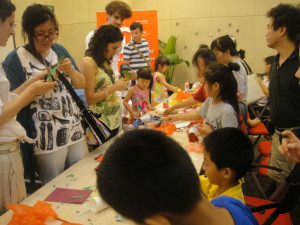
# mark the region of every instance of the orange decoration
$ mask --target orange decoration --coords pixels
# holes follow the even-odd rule
[[[176,126],[173,124],[163,124],[158,127],[157,128],[157,124],[153,124],[151,127],[155,130],[161,131],[162,132],[168,135],[172,135],[176,130]]]
[[[9,209],[11,209],[14,213],[11,220],[8,224],[9,225],[45,225],[44,221],[48,219],[55,219],[62,220],[57,217],[57,215],[49,203],[41,201],[37,201],[37,202],[33,207],[22,204],[6,204],[5,206]],[[70,223],[65,223],[68,224],[78,225],[80,224]]]
[[[68,223],[64,222],[64,223],[61,224],[64,225],[81,225],[83,224],[75,223]]]
[[[193,94],[190,94],[184,91],[179,91],[181,92],[178,92],[174,99],[175,101],[179,101],[179,102],[185,99],[187,99],[193,96],[191,95]]]

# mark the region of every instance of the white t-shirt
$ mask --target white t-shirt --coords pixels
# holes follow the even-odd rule
[[[52,90],[42,95],[36,96],[31,103],[30,107],[33,114],[32,118],[35,124],[35,131],[32,131],[35,137],[36,146],[35,149],[35,154],[42,154],[56,151],[81,141],[83,137],[83,129],[81,123],[80,113],[78,108],[72,97],[60,80],[58,80],[58,85]],[[39,73],[45,69],[45,65],[41,64],[36,58],[23,47],[19,47],[17,53],[21,63],[27,79]],[[51,64],[49,65],[55,65],[57,62],[57,54],[51,47],[49,55],[44,59]],[[72,84],[72,80],[67,76],[67,80]]]
[[[13,118],[0,127],[0,143],[13,141],[17,139],[26,141],[33,144],[33,140],[27,137],[25,129],[16,121],[16,116],[13,117]],[[2,64],[0,64],[0,114],[1,116],[2,112],[3,105],[11,101],[18,96],[17,94],[13,93],[10,92],[10,84],[5,75],[5,73],[2,67]]]

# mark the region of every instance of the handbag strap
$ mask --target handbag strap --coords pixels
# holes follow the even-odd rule
[[[153,72],[152,68],[149,61],[148,61],[140,50],[131,42],[128,43],[137,51],[147,64],[151,71],[152,72]]]
[[[93,112],[87,109],[85,105],[84,105],[82,101],[78,96],[71,85],[63,74],[57,70],[58,76],[58,77],[66,87],[72,97],[79,108],[84,118],[88,123],[88,124],[96,133],[98,137],[103,138],[105,138],[104,137],[101,131],[95,122],[93,117],[92,116]]]

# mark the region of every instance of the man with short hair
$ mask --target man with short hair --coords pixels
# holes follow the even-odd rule
[[[279,152],[279,147],[281,139],[281,132],[286,129],[291,130],[300,138],[300,89],[299,80],[294,76],[299,67],[299,53],[296,48],[296,39],[300,32],[300,9],[289,4],[279,4],[279,5],[269,10],[267,14],[269,21],[267,26],[266,39],[268,47],[275,49],[278,53],[274,60],[271,68],[269,89],[270,101],[271,120],[275,127],[275,132],[272,139],[272,147],[269,165],[282,169],[282,172],[277,172],[273,170],[268,170],[268,176],[279,183],[283,182],[292,170],[295,164],[284,155]]]
[[[150,63],[150,55],[148,42],[147,40],[142,38],[143,31],[143,27],[141,23],[137,22],[135,22],[131,24],[130,28],[132,37],[132,41],[131,41],[125,45],[123,53],[123,57],[124,63],[128,63],[133,71],[137,71],[140,67],[149,67]]]

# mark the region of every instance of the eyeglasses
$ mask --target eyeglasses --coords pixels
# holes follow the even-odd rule
[[[46,40],[48,38],[49,40],[53,40],[57,38],[58,36],[58,32],[54,33],[51,33],[47,35],[45,34],[34,34],[33,36],[39,41]]]

